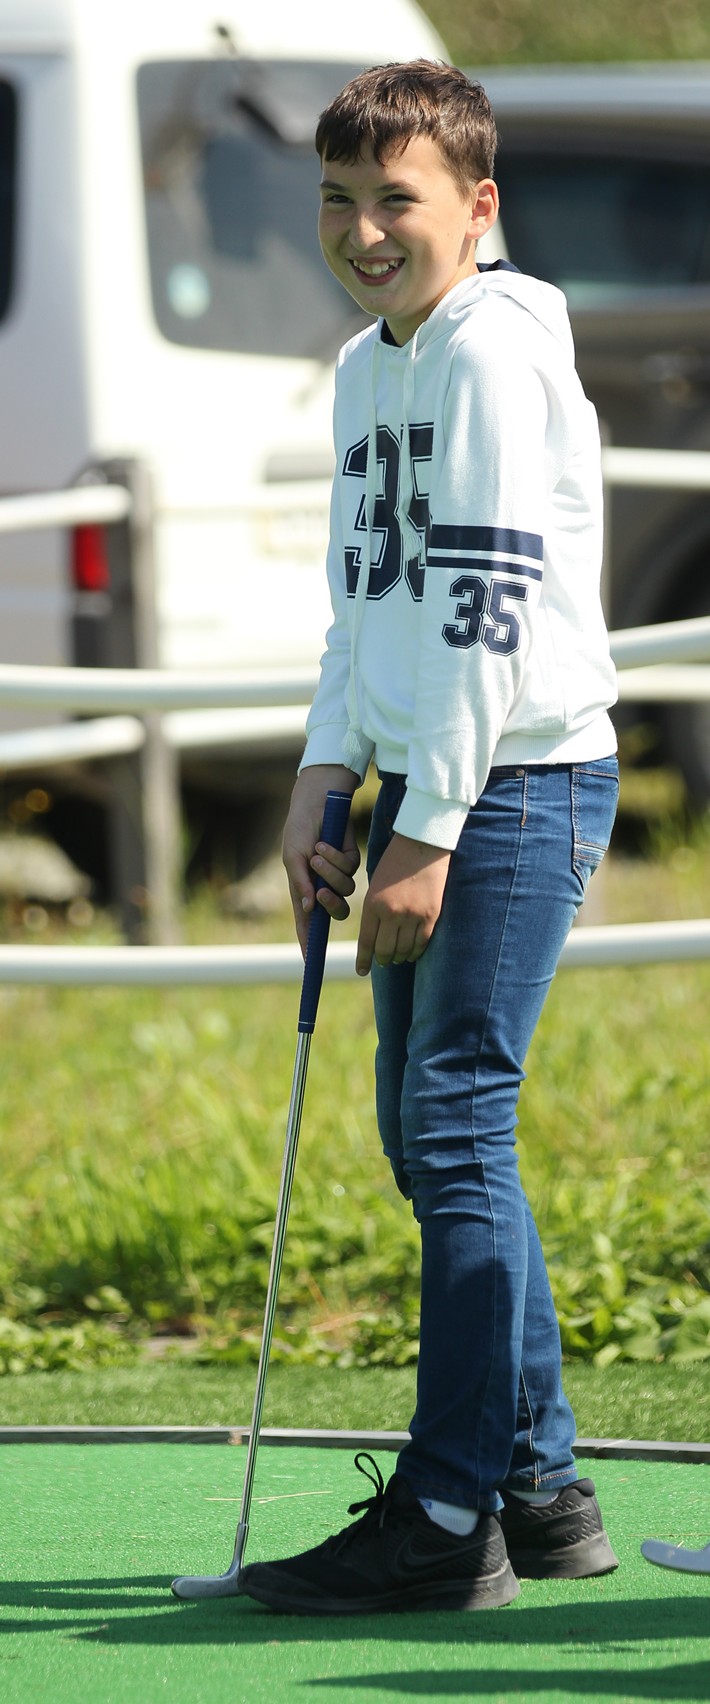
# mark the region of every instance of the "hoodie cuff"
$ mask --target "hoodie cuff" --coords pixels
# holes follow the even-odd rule
[[[471,805],[465,801],[442,800],[417,789],[408,787],[394,824],[395,832],[445,850],[454,850],[458,843],[462,829]]]
[[[360,739],[363,753],[361,762],[355,765],[351,759],[346,760],[343,754],[343,746],[348,730],[348,724],[346,720],[341,724],[333,723],[322,724],[314,728],[309,734],[304,753],[298,768],[298,774],[305,768],[318,765],[344,765],[352,769],[364,780],[374,749],[374,744],[361,734]]]

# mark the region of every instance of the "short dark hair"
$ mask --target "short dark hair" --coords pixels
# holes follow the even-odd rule
[[[462,71],[444,63],[421,59],[389,64],[364,71],[351,80],[320,116],[314,141],[320,158],[353,163],[368,146],[379,164],[402,151],[413,137],[424,134],[436,141],[461,192],[465,195],[472,184],[493,173],[498,138],[493,113],[482,85],[469,79]]]

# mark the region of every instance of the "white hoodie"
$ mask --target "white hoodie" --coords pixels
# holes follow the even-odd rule
[[[577,762],[607,756],[617,745],[607,709],[616,700],[615,678],[599,596],[602,543],[600,447],[596,416],[578,381],[565,299],[559,290],[507,267],[495,267],[466,279],[449,292],[405,347],[384,341],[381,321],[344,345],[337,366],[334,426],[337,467],[333,493],[328,573],[334,614],[308,727],[303,766],[345,762],[363,777],[371,757],[380,769],[407,775],[407,793],[394,826],[400,834],[451,850],[493,766]],[[368,580],[360,571],[361,561],[370,563]]]

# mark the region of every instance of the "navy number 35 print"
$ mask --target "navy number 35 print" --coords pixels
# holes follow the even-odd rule
[[[469,569],[453,578],[449,591],[455,602],[453,619],[444,624],[441,635],[450,647],[464,650],[480,642],[493,655],[510,655],[520,647],[521,625],[516,606],[527,602],[530,582],[542,581],[543,542],[540,535],[508,528],[431,524],[423,465],[431,462],[433,441],[432,423],[409,425],[409,441],[413,488],[408,513],[410,525],[424,542],[424,551],[404,562],[404,544],[399,509],[401,442],[387,425],[377,427],[377,484],[372,523],[367,599],[381,600],[404,576],[412,597],[419,602],[423,598],[425,569],[420,556],[426,554],[428,568]],[[349,477],[366,479],[368,440],[363,437],[347,451],[342,472]],[[362,548],[359,544],[345,548],[347,594],[354,597],[362,564]],[[367,531],[364,490],[358,505],[354,528],[366,541]]]
[[[398,503],[401,443],[388,426],[377,426],[377,486],[372,525],[372,554],[368,585],[368,599],[381,599],[398,583],[404,571],[411,595],[418,602],[424,595],[424,568],[418,555],[409,559],[404,570],[404,551]],[[409,441],[413,491],[408,512],[409,523],[423,540],[425,553],[428,544],[430,529],[428,493],[421,488],[425,481],[420,478],[421,464],[431,462],[433,439],[433,424],[425,423],[409,425]],[[368,440],[363,438],[350,448],[345,457],[343,471],[345,475],[366,480]],[[362,561],[362,548],[358,546],[345,549],[347,596],[354,597]],[[355,520],[355,533],[367,534],[364,491]]]

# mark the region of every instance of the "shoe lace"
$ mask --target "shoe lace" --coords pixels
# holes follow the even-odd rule
[[[355,1465],[374,1487],[374,1494],[361,1500],[353,1502],[347,1512],[352,1515],[362,1514],[364,1518],[353,1527],[348,1527],[335,1539],[334,1548],[340,1551],[356,1532],[361,1532],[364,1524],[375,1519],[380,1529],[386,1513],[387,1503],[385,1483],[378,1465],[368,1452],[360,1452],[354,1457]]]

